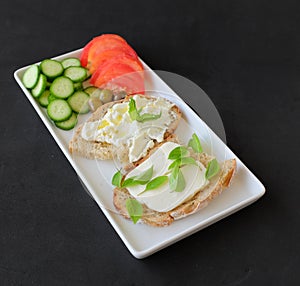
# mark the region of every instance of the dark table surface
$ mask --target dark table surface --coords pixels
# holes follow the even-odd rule
[[[0,285],[300,285],[299,226],[299,159],[300,61],[300,6],[294,1],[162,1],[74,1],[69,3],[61,1],[19,1],[13,0],[0,3],[0,133]],[[122,35],[152,68],[168,71],[187,77],[205,90],[219,111],[226,129],[228,145],[258,177],[267,188],[266,195],[254,204],[223,220],[143,260],[132,257],[99,208],[83,189],[76,174],[13,78],[14,69],[82,47],[93,37],[103,33],[116,33]],[[200,108],[195,102],[193,106],[197,112]]]

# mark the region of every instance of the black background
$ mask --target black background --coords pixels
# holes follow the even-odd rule
[[[225,1],[69,1],[13,1],[0,2],[0,125],[0,285],[300,285],[299,229],[299,169],[300,45],[300,10],[297,1],[233,0]],[[122,35],[151,67],[176,73],[189,78],[204,89],[218,109],[225,125],[228,145],[258,177],[267,188],[266,195],[254,204],[223,220],[143,260],[133,258],[100,210],[83,189],[74,171],[13,78],[13,71],[20,67],[82,47],[93,37],[103,33],[116,33]],[[196,98],[191,104],[197,110]]]

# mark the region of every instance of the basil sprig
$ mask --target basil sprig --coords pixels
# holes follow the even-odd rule
[[[193,158],[188,156],[189,154],[187,147],[183,146],[179,146],[175,148],[169,153],[168,159],[173,160],[175,160],[169,165],[168,170],[172,170],[169,179],[169,186],[172,191],[178,192],[182,192],[185,188],[186,184],[183,174],[180,168],[185,165],[190,164],[198,166],[197,165],[196,160]]]
[[[122,187],[128,187],[138,185],[142,185],[147,184],[150,179],[152,178],[153,172],[153,164],[151,167],[143,172],[137,176],[135,176],[128,178],[122,183]]]
[[[184,165],[185,165],[189,164],[198,166],[195,159],[191,157],[182,157],[184,158],[179,158],[173,161],[174,162],[170,164],[168,168],[169,170],[173,169],[177,164],[180,167]]]
[[[161,117],[161,116],[162,115],[161,110],[159,114],[153,114],[147,113],[141,114],[141,109],[139,110],[137,110],[135,100],[132,98],[130,98],[129,103],[129,110],[128,110],[131,120],[133,121],[135,120],[142,123],[147,121],[154,120],[155,120]]]

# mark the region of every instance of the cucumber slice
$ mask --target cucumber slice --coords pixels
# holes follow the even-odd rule
[[[75,127],[77,123],[78,119],[77,121],[77,115],[76,113],[72,113],[71,117],[68,119],[64,121],[60,122],[55,122],[55,125],[59,128],[65,130],[69,130]]]
[[[57,122],[65,121],[66,120],[70,118],[72,114],[72,110],[68,103],[64,100],[60,99],[56,99],[49,103],[49,104],[47,107],[47,112],[49,117],[53,120]]]
[[[81,67],[74,67],[72,66],[68,68],[64,71],[64,76],[68,77],[69,78],[74,82],[80,82],[84,81],[87,77],[87,70],[85,68]]]
[[[89,96],[86,92],[82,91],[77,91],[70,97],[67,100],[73,111],[74,111],[77,113],[84,114],[89,112],[89,106],[88,104]]]
[[[25,87],[29,89],[30,89],[34,88],[38,81],[40,72],[39,69],[40,68],[36,65],[32,65],[26,70],[23,76],[22,81]]]
[[[33,97],[37,98],[42,95],[43,92],[45,91],[46,87],[47,80],[45,75],[41,74],[40,75],[38,81],[36,85],[32,90],[31,92],[33,96]]]
[[[74,83],[74,89],[75,91],[82,90],[82,82],[76,82],[78,83]]]
[[[54,95],[50,93],[49,98],[48,96],[48,101],[49,103],[57,99],[58,99],[58,98],[54,96]]]
[[[65,59],[61,62],[64,69],[68,69],[66,68],[73,66],[80,67],[81,65],[80,60],[77,58],[67,58]]]
[[[46,59],[42,61],[40,66],[41,68],[42,73],[45,75],[51,80],[59,76],[63,73],[63,67],[61,63],[55,60],[47,59]]]
[[[49,100],[48,99],[50,95],[50,91],[49,90],[45,90],[42,94],[38,99],[40,105],[44,107],[47,107],[49,103]]]
[[[74,90],[73,82],[68,78],[63,76],[56,78],[53,82],[50,87],[50,91],[55,97],[64,99],[69,97],[69,96],[73,94]]]

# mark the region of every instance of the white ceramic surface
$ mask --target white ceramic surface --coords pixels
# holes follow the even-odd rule
[[[113,160],[109,161],[103,161],[89,160],[71,155],[68,150],[68,143],[72,136],[73,131],[64,131],[57,128],[47,117],[46,110],[39,105],[22,83],[21,79],[23,74],[27,67],[20,68],[14,73],[14,77],[53,137],[86,187],[110,222],[129,250],[136,258],[143,258],[184,238],[231,214],[252,203],[262,196],[265,192],[265,188],[261,183],[238,158],[216,135],[200,118],[190,107],[186,104],[144,63],[143,63],[147,71],[146,80],[146,89],[160,91],[161,95],[173,101],[179,106],[183,113],[183,117],[176,132],[183,142],[187,142],[193,132],[196,132],[200,137],[205,149],[208,153],[212,153],[221,161],[227,158],[236,158],[237,162],[237,171],[232,182],[231,186],[205,208],[198,212],[190,216],[175,222],[167,227],[161,228],[157,228],[139,224],[135,225],[130,221],[126,220],[115,212],[112,202],[112,193],[113,187],[110,182],[113,175],[116,169],[116,164]],[[81,49],[54,58],[61,60],[67,57],[79,57]],[[85,121],[90,115],[79,116],[79,123]]]

